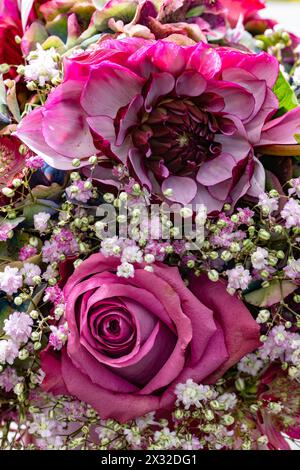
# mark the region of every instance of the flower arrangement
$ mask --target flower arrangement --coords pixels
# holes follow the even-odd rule
[[[292,441],[300,438],[300,100],[300,39],[271,20],[260,18],[263,0],[109,0],[65,0],[33,1],[0,0],[0,449],[165,450],[288,450]]]

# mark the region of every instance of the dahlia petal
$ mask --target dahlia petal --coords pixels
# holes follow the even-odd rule
[[[222,144],[222,153],[226,154],[230,154],[234,159],[237,162],[244,159],[249,153],[252,147],[249,142],[239,133],[233,136],[219,135],[216,136],[215,141]]]
[[[197,191],[197,185],[193,179],[186,177],[175,176],[171,176],[162,182],[162,191],[164,192],[168,189],[172,189],[172,195],[167,197],[169,200],[183,204],[189,204],[195,196]]]
[[[296,144],[297,142],[294,136],[300,133],[300,106],[280,117],[269,122],[263,127],[260,141],[258,145],[272,145],[276,144],[283,145]]]
[[[145,100],[145,108],[148,113],[152,110],[152,107],[160,96],[165,96],[173,90],[175,83],[175,79],[170,73],[164,72],[162,73],[154,73],[151,78],[151,83],[147,94]]]
[[[213,196],[211,196],[206,187],[202,185],[198,184],[197,188],[197,192],[194,198],[191,202],[191,204],[196,205],[204,204],[206,207],[209,214],[221,211],[225,201],[216,200]]]
[[[179,96],[199,96],[205,91],[206,87],[206,80],[198,72],[191,70],[187,70],[181,74],[178,78],[176,82],[176,94]]]
[[[217,51],[206,44],[202,42],[195,46],[190,48],[189,49],[190,56],[187,64],[186,69],[193,69],[200,73],[205,79],[210,80],[214,78],[218,74],[221,69],[221,65],[222,65],[220,57]]]
[[[265,190],[266,175],[265,170],[262,164],[258,159],[254,157],[255,166],[253,175],[250,181],[250,188],[247,193],[249,195],[258,198],[258,196],[264,192]]]
[[[258,54],[246,53],[226,48],[218,48],[217,50],[220,56],[222,63],[222,70],[230,68],[243,69],[253,74],[257,79],[266,81],[268,87],[272,89],[275,84],[278,76],[279,68],[279,64],[276,58],[264,52]]]
[[[228,199],[232,185],[232,178],[230,178],[226,180],[214,185],[206,187],[211,196],[220,201],[225,201]]]
[[[255,117],[262,107],[264,102],[265,102],[267,91],[266,81],[262,80],[258,80],[254,75],[247,71],[243,69],[225,69],[223,72],[222,77],[225,81],[239,84],[252,94],[255,100],[255,104],[252,115],[248,118],[248,122]]]
[[[114,125],[113,121],[110,117],[104,116],[95,116],[87,118],[87,121],[90,127],[98,136],[104,140],[104,146],[106,145],[111,151],[113,155],[117,157],[121,161],[125,164],[129,149],[129,143],[127,139],[122,145],[118,146],[115,144],[116,138]],[[104,148],[103,150],[104,154],[105,152]]]
[[[261,109],[254,118],[249,121],[245,126],[248,136],[249,141],[253,144],[257,144],[260,140],[263,126],[266,121],[271,118],[272,114],[274,114],[277,110],[279,105],[278,100],[274,93],[271,90],[267,89],[266,97]]]
[[[155,42],[152,47],[145,47],[140,49],[128,59],[129,66],[135,70],[143,77],[148,78],[152,73],[159,72],[168,72],[176,77],[186,68],[186,54],[187,49],[178,45],[173,42],[163,41],[160,40]]]
[[[83,90],[81,98],[81,105],[88,114],[90,116],[104,115],[113,118],[115,117],[119,109],[129,104],[134,96],[139,94],[144,83],[143,79],[128,69],[117,64],[106,62],[102,62],[99,67],[91,69],[90,75]]]
[[[133,98],[128,107],[124,116],[120,119],[119,128],[117,133],[116,144],[118,146],[123,144],[126,137],[130,128],[138,123],[138,114],[143,104],[143,99],[141,95],[138,95]]]
[[[211,81],[208,86],[207,91],[212,92],[220,96],[224,99],[225,106],[223,112],[236,116],[243,121],[247,120],[252,114],[254,110],[255,106],[255,100],[252,94],[250,93],[244,88],[236,84],[228,82],[219,82]]]
[[[56,89],[54,93],[50,95],[42,112],[44,118],[42,122],[42,130],[46,143],[52,148],[58,152],[72,159],[77,158],[87,158],[96,152],[90,131],[86,121],[86,117],[83,111],[78,105],[78,101],[82,88],[81,83],[73,81],[68,81]]]
[[[151,191],[152,185],[152,184],[148,177],[147,173],[147,169],[145,168],[144,163],[143,161],[144,157],[137,149],[130,149],[129,152],[129,161],[132,166],[134,172],[141,184],[147,186]]]
[[[224,153],[212,160],[204,162],[201,166],[197,174],[197,181],[201,184],[205,186],[212,186],[225,181],[232,176],[232,171],[236,163],[233,157],[229,154]]]
[[[68,158],[57,152],[47,144],[41,131],[43,119],[42,109],[41,107],[34,110],[24,118],[22,120],[18,126],[16,131],[14,134],[34,152],[40,156],[51,166],[57,169],[66,170],[72,169],[72,159]],[[81,160],[81,166],[88,164],[88,160]]]

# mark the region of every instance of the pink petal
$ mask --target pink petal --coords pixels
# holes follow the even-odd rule
[[[89,78],[84,88],[81,99],[81,104],[89,116],[96,116],[103,115],[114,118],[120,108],[129,104],[134,96],[139,94],[144,83],[143,79],[128,69],[117,64],[106,62],[102,62],[97,68],[91,69]]]
[[[220,96],[224,99],[225,105],[223,112],[232,115],[236,116],[243,121],[246,121],[252,114],[254,110],[255,106],[255,100],[252,94],[250,93],[244,88],[236,84],[228,82],[211,81],[208,86],[207,92],[211,92],[216,94]]]
[[[95,116],[87,118],[87,121],[90,127],[99,137],[101,141],[100,145],[102,150],[105,155],[110,156],[114,156],[118,158],[121,162],[125,163],[127,158],[130,145],[130,138],[128,137],[122,145],[118,146],[116,144],[116,137],[114,124],[113,120],[109,117],[105,116]]]
[[[266,97],[262,107],[258,114],[245,125],[249,140],[253,145],[257,144],[260,141],[262,129],[265,122],[270,119],[273,114],[277,111],[279,105],[278,100],[274,93],[271,90],[267,89]]]
[[[213,48],[202,42],[188,49],[190,56],[187,64],[186,69],[192,68],[201,74],[205,79],[210,80],[214,78],[218,73],[221,69],[221,60],[217,50]]]
[[[57,152],[47,144],[41,131],[43,119],[42,107],[35,109],[20,122],[14,135],[15,135],[33,151],[44,159],[46,163],[55,168],[63,170],[69,170],[73,168],[71,159]],[[81,160],[81,165],[88,165],[88,160]]]
[[[211,186],[222,182],[232,177],[232,171],[236,163],[233,157],[229,154],[224,153],[212,160],[204,162],[201,166],[197,174],[197,181],[201,184],[205,186]]]
[[[242,69],[224,69],[222,76],[223,80],[230,82],[237,83],[248,91],[252,94],[255,100],[255,104],[252,115],[248,119],[249,121],[254,118],[261,109],[265,101],[266,97],[267,89],[266,82],[263,80],[258,80],[254,75],[249,72]]]
[[[191,203],[194,205],[198,205],[203,204],[205,205],[207,209],[209,214],[213,213],[214,212],[219,212],[222,208],[224,204],[225,201],[222,201],[218,200],[212,196],[211,195],[206,187],[202,185],[198,184],[197,188],[197,192],[194,198]]]
[[[186,177],[175,176],[171,176],[162,182],[162,190],[163,192],[168,189],[172,189],[172,195],[167,197],[169,200],[183,204],[189,204],[195,196],[197,191],[197,185],[193,179]]]
[[[53,94],[49,96],[47,102],[42,111],[44,118],[42,124],[42,130],[47,144],[56,151],[72,159],[77,158],[87,158],[96,152],[90,131],[86,121],[86,115],[78,104],[80,94],[82,88],[80,82],[68,81],[57,88]]]
[[[279,64],[276,58],[264,52],[258,54],[246,53],[227,48],[219,48],[217,49],[222,61],[222,69],[223,71],[228,68],[232,68],[243,69],[253,74],[257,79],[266,81],[268,87],[272,89],[276,82],[278,76]]]
[[[149,88],[145,101],[145,108],[148,113],[152,110],[152,107],[160,96],[165,96],[173,90],[175,83],[175,79],[170,73],[164,72],[162,73],[154,73],[151,78],[151,82]]]
[[[139,73],[143,77],[148,78],[152,73],[159,72],[167,72],[177,77],[186,67],[186,58],[187,50],[173,42],[163,41],[160,40],[155,42],[153,46],[141,48],[128,59],[128,65]]]
[[[187,70],[181,74],[178,78],[176,82],[176,94],[179,96],[192,96],[194,97],[199,96],[205,91],[206,87],[206,81],[198,72],[191,70]]]
[[[283,145],[296,144],[297,142],[294,136],[300,133],[300,106],[280,117],[269,122],[263,127],[260,141],[258,145],[272,145],[276,144]]]
[[[256,158],[254,158],[255,164],[254,172],[252,177],[250,181],[250,188],[247,193],[249,195],[257,198],[261,194],[265,191],[265,187],[266,175],[265,170],[261,162]]]

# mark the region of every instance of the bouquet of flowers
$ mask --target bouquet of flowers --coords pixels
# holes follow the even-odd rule
[[[290,449],[289,442],[300,438],[300,100],[300,39],[271,20],[260,18],[263,0],[85,0],[0,0],[0,441],[2,449],[74,449],[125,450],[129,449],[254,450]]]

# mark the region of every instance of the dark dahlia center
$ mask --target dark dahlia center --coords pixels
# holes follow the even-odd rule
[[[147,156],[146,163],[157,176],[164,176],[163,171],[182,176],[191,174],[199,168],[204,161],[208,160],[220,155],[223,146],[215,140],[216,133],[220,133],[220,118],[204,110],[202,110],[200,104],[189,99],[181,100],[175,98],[162,101],[149,113],[144,115],[142,123],[133,133],[133,139],[135,146],[141,149]]]

